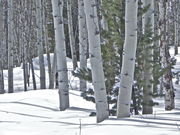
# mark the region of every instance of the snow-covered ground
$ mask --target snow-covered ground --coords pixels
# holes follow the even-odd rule
[[[79,91],[71,90],[70,93],[70,108],[65,111],[60,112],[58,108],[59,103],[58,96],[58,92],[56,89],[52,90],[51,89],[30,91],[26,92],[22,92],[23,86],[23,80],[22,73],[23,73],[21,68],[16,68],[14,74],[15,72],[15,80],[19,87],[18,93],[0,95],[0,135],[180,135],[180,86],[178,85],[175,86],[176,90],[176,109],[172,111],[164,111],[163,99],[157,99],[160,104],[154,108],[154,113],[151,115],[144,115],[134,116],[134,115],[129,118],[116,119],[116,117],[111,117],[103,122],[98,124],[96,122],[96,116],[89,116],[90,112],[95,111],[95,105],[82,99]],[[72,86],[77,85],[77,79],[71,76],[72,82],[71,80]],[[176,57],[180,62],[180,54]],[[38,73],[38,69],[36,69],[36,73]],[[5,72],[5,76],[7,76],[6,71]],[[7,79],[5,83],[7,86]],[[69,63],[70,67],[72,65]]]
[[[115,117],[111,117],[100,124],[96,124],[96,117],[89,117],[90,112],[94,111],[95,107],[93,103],[85,101],[80,97],[80,93],[77,91],[70,91],[70,102],[71,106],[68,110],[61,112],[58,109],[58,95],[57,90],[36,90],[38,91],[21,92],[23,93],[5,94],[0,96],[0,135],[80,135],[80,126],[81,128],[81,135],[120,135],[118,134],[128,135],[180,135],[180,100],[178,97],[176,98],[177,108],[173,111],[165,112],[162,105],[155,107],[154,113],[153,115],[133,116],[129,118],[116,119]]]

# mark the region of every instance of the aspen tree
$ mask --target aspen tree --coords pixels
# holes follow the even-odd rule
[[[69,98],[68,81],[68,76],[67,72],[68,72],[67,68],[66,57],[65,38],[64,33],[63,15],[63,0],[52,0],[53,16],[54,21],[55,39],[56,47],[57,63],[58,81],[59,88],[60,110],[63,111],[69,107]]]
[[[163,77],[163,87],[165,94],[165,110],[170,110],[174,109],[174,92],[172,80],[172,74],[170,68],[169,70],[170,62],[170,55],[168,50],[167,39],[166,30],[167,32],[166,21],[166,1],[162,0],[160,0],[159,3],[159,21],[160,27],[159,25],[161,37],[160,40],[160,53],[162,61],[162,67],[163,69],[168,68],[164,74]]]
[[[37,14],[36,12],[37,26],[37,38],[38,54],[39,58],[40,74],[40,87],[41,89],[45,89],[46,87],[45,69],[44,62],[44,58],[43,53],[44,55],[43,40],[42,42],[43,37],[42,39],[43,33],[42,34],[43,30],[42,14],[42,1],[40,0],[36,0],[36,10]]]
[[[79,24],[78,22],[79,26],[79,45],[80,51],[79,49],[80,61],[80,68],[82,69],[86,69],[87,67],[87,54],[88,50],[87,52],[88,46],[88,35],[87,31],[86,18],[84,8],[84,4],[83,0],[78,0],[78,18]],[[86,91],[86,81],[81,79],[80,82],[80,90],[84,92]]]
[[[77,58],[75,44],[75,38],[73,30],[73,25],[72,20],[73,22],[72,17],[72,0],[67,0],[67,9],[68,19],[68,23],[69,37],[71,51],[71,55],[73,64],[73,70],[74,70],[78,67],[77,64]]]
[[[13,25],[13,0],[8,0],[8,93],[13,93],[14,89],[13,76],[13,31],[12,33],[13,27],[12,29]]]
[[[117,109],[117,116],[118,118],[123,117],[129,117],[130,115],[130,109],[131,99],[132,87],[134,76],[135,60],[137,44],[137,17],[138,1],[136,0],[126,0],[125,3],[126,7],[125,8],[125,37],[124,50],[122,67],[121,74],[120,86],[118,98]]]
[[[3,29],[3,23],[4,25],[3,21],[4,23],[3,18],[3,11],[2,0],[0,0],[0,49],[1,47],[0,52],[0,94],[3,94],[4,92],[4,85],[3,70],[3,44],[4,46],[3,41],[4,40],[3,37],[4,37],[3,34],[4,36]]]
[[[100,34],[98,18],[97,13],[97,8],[96,1],[94,0],[84,0],[84,4],[86,17],[87,28],[88,32],[89,50],[89,54],[91,67],[92,73],[92,79],[95,92],[96,111],[97,118],[97,122],[100,122],[107,118],[108,118],[109,113],[108,112],[108,107],[106,94],[106,90],[104,76],[103,68],[102,63],[101,49],[100,42]]]
[[[145,46],[144,51],[146,55],[145,54],[144,67],[144,79],[145,83],[143,89],[143,114],[152,114],[153,112],[153,101],[152,97],[153,91],[153,82],[152,84],[153,78],[153,67],[152,63],[153,59],[153,46],[154,42],[151,43],[146,45]],[[153,34],[150,36],[154,36],[154,4],[154,0],[142,0],[144,8],[148,6],[149,6],[149,8],[147,12],[143,14],[143,32],[144,34],[147,33],[149,28],[147,27],[151,27],[152,32]]]

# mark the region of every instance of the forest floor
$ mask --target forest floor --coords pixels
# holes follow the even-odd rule
[[[127,135],[180,135],[180,86],[175,84],[176,92],[175,90],[176,96],[176,108],[172,111],[164,111],[164,98],[159,98],[155,99],[160,104],[154,107],[153,115],[133,115],[129,118],[116,119],[116,117],[111,116],[110,118],[102,122],[103,123],[96,124],[96,116],[89,116],[90,112],[95,111],[95,105],[91,102],[86,101],[81,98],[79,91],[71,90],[70,93],[70,108],[65,111],[60,112],[58,108],[59,104],[58,95],[57,89],[35,90],[26,92],[22,92],[23,84],[22,69],[19,67],[15,69],[15,77],[16,89],[16,93],[10,94],[6,94],[0,95],[0,135],[120,135],[118,134]],[[72,77],[71,76],[72,85],[73,89],[77,84],[77,79]],[[177,61],[176,70],[180,67],[180,55],[176,56]],[[5,70],[5,80],[7,77],[7,73]],[[36,72],[38,75],[38,68]],[[7,82],[4,83],[7,85]]]

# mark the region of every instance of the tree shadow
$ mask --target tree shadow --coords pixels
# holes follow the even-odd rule
[[[15,112],[10,111],[0,110],[0,112],[9,113],[19,115],[31,117],[42,118],[51,119],[53,118],[49,117],[35,115],[28,114]]]
[[[127,121],[131,123],[137,123],[137,122],[142,124],[144,125],[138,125],[140,124],[136,125],[133,126],[144,127],[151,127],[162,128],[162,126],[167,126],[166,128],[172,129],[172,128],[168,126],[172,126],[176,128],[176,131],[179,126],[180,128],[180,124],[176,123],[179,122],[174,120],[174,123],[166,123],[168,122],[166,121],[171,119],[158,119],[160,118],[153,119],[154,120],[156,121],[152,121],[152,120],[152,118],[148,119],[150,118],[145,118],[139,119],[135,118],[137,119],[132,118],[134,119],[128,118],[117,118],[119,119],[114,118],[110,118],[107,120],[120,121]],[[165,120],[166,122],[160,122],[157,120]],[[115,124],[109,124],[113,126]],[[131,124],[128,126],[132,126]],[[147,121],[150,120],[151,120],[151,121]]]
[[[88,112],[89,113],[96,110],[91,109],[87,109],[78,107],[71,106],[73,107],[68,108],[68,110],[79,111]]]
[[[6,104],[10,103],[19,104],[30,106],[41,108],[53,111],[59,111],[59,109],[55,108],[48,107],[40,105],[28,103],[16,101],[14,102],[0,102],[1,103]]]
[[[13,123],[20,124],[22,122],[18,121],[0,121],[0,123]]]

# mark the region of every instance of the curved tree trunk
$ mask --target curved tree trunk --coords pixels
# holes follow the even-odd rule
[[[121,77],[119,93],[117,107],[117,116],[118,118],[123,117],[129,117],[130,115],[130,107],[131,101],[132,87],[134,76],[135,60],[137,44],[137,8],[138,10],[137,0],[126,0],[125,23],[125,34],[124,53],[122,67],[121,73]]]
[[[97,9],[95,0],[84,0],[84,2],[86,18],[88,32],[89,50],[90,59],[92,74],[92,79],[95,91],[96,112],[97,116],[97,122],[100,122],[107,118],[108,118],[109,113],[108,111],[108,107],[106,94],[106,90],[104,76],[103,68],[102,63],[101,49],[100,42],[100,36],[98,19],[97,14]]]

